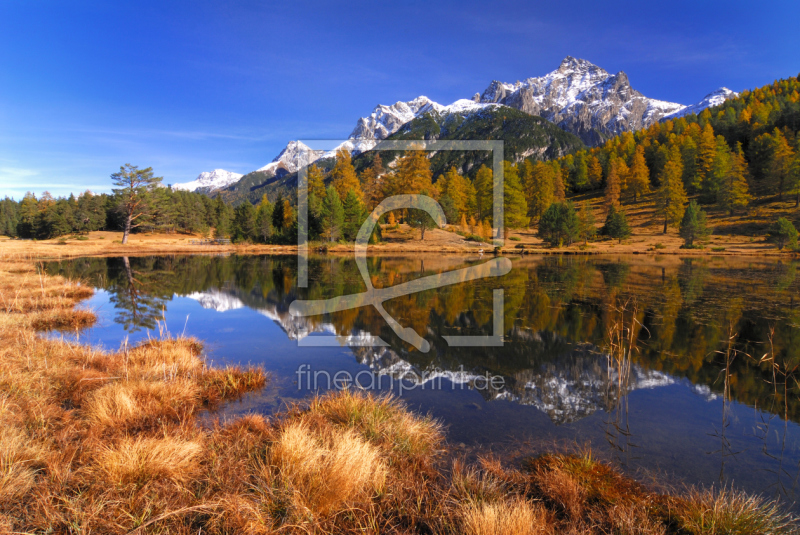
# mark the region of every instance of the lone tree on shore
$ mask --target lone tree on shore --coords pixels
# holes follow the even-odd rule
[[[122,243],[126,245],[131,229],[140,226],[139,220],[147,215],[150,208],[151,193],[161,184],[163,177],[155,177],[151,167],[140,169],[136,166],[129,164],[120,167],[120,171],[111,175],[112,183],[119,188],[111,190],[120,198],[120,206],[125,216],[124,229]]]
[[[620,244],[621,244],[622,239],[629,237],[631,234],[631,230],[625,212],[616,208],[614,205],[611,205],[604,225],[602,229],[603,234],[612,238],[618,239]]]
[[[786,246],[793,248],[797,246],[798,238],[798,232],[790,220],[782,217],[771,226],[769,233],[769,239],[777,245],[778,249],[782,249]]]
[[[684,240],[685,246],[692,247],[695,240],[701,240],[707,237],[710,231],[707,226],[706,219],[706,214],[693,199],[686,208],[680,224],[680,235]]]
[[[552,203],[539,220],[538,233],[539,237],[553,246],[571,245],[573,241],[577,240],[580,236],[580,222],[573,205],[571,202]]]

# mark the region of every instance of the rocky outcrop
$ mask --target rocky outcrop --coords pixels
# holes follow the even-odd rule
[[[513,84],[493,81],[481,95],[480,102],[501,104],[518,109],[533,115],[538,115],[577,135],[588,145],[597,145],[605,139],[627,131],[637,130],[655,122],[666,115],[680,111],[687,106],[648,98],[632,88],[625,73],[610,74],[603,69],[585,60],[570,57],[564,59],[558,69],[542,77],[529,78],[524,81]]]

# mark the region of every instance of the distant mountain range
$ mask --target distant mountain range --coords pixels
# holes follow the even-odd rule
[[[473,122],[496,117],[499,110],[513,108],[531,116],[539,116],[578,137],[586,145],[595,146],[620,133],[644,128],[657,121],[700,112],[709,107],[717,105],[738,94],[724,87],[707,95],[697,103],[690,106],[648,98],[631,87],[627,75],[623,72],[612,74],[586,60],[566,57],[557,69],[541,77],[535,77],[513,83],[494,81],[481,93],[476,93],[472,99],[461,99],[449,105],[443,105],[421,96],[407,102],[400,101],[390,106],[377,105],[368,117],[359,118],[347,141],[330,151],[313,151],[301,141],[291,141],[272,162],[244,176],[253,179],[247,181],[250,188],[296,172],[302,166],[317,160],[331,158],[337,148],[345,148],[357,154],[371,149],[381,140],[388,138],[416,120],[416,128],[408,128],[416,133],[421,118],[428,117],[442,129],[449,123],[450,127],[445,134],[435,138],[452,139],[460,138],[452,129],[473,117]],[[234,189],[242,175],[218,169],[210,173],[203,173],[194,181],[173,186],[177,188],[209,193],[226,188]],[[546,153],[546,147],[531,146],[513,156],[519,159],[534,153]]]

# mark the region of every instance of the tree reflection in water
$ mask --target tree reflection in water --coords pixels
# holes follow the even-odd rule
[[[796,262],[728,258],[548,257],[514,259],[512,271],[503,278],[449,286],[387,301],[385,307],[400,323],[424,335],[433,349],[422,354],[398,339],[372,306],[308,318],[294,318],[287,312],[294,299],[321,299],[362,292],[365,288],[354,260],[333,256],[309,259],[309,288],[297,288],[296,260],[291,257],[245,256],[162,256],[158,257],[88,258],[52,263],[46,269],[79,278],[109,292],[115,318],[128,332],[154,328],[173,296],[190,296],[217,310],[246,306],[273,318],[292,339],[323,331],[345,336],[368,332],[389,342],[389,348],[352,348],[356,359],[379,374],[401,373],[421,381],[432,374],[466,383],[485,373],[504,376],[504,388],[479,392],[488,399],[500,398],[536,407],[558,425],[568,425],[601,411],[605,437],[619,461],[626,463],[638,456],[641,439],[633,428],[628,398],[630,391],[688,380],[702,397],[722,400],[720,422],[711,432],[720,446],[707,448],[720,458],[720,477],[724,480],[731,457],[739,454],[738,438],[730,435],[732,402],[739,402],[757,409],[752,434],[761,440],[763,453],[775,461],[775,484],[781,493],[791,493],[798,482],[797,445],[789,439],[788,422],[800,422],[800,310],[795,303],[799,287]],[[478,259],[428,256],[424,257],[379,257],[369,259],[370,280],[376,288],[396,285],[420,277],[468,266]],[[450,348],[444,340],[445,335],[492,335],[492,289],[504,287],[504,347]]]

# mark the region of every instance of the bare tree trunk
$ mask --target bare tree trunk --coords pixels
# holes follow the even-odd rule
[[[124,232],[122,240],[122,244],[126,244],[130,233],[132,220],[132,216],[133,215],[129,214],[127,215],[125,225]]]
[[[667,227],[668,223],[666,215],[665,218],[663,230],[663,234],[667,234]]]

